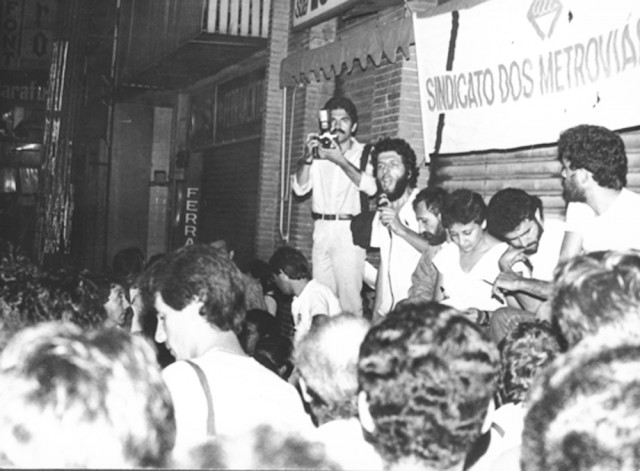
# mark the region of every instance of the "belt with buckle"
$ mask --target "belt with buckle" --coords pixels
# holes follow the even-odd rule
[[[312,219],[315,220],[351,220],[356,216],[349,214],[323,214],[312,212]]]

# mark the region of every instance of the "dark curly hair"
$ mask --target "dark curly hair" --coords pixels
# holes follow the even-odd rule
[[[359,388],[367,394],[369,409],[375,425],[373,442],[378,452],[389,465],[406,458],[413,458],[425,464],[427,468],[448,469],[462,462],[470,444],[479,437],[489,402],[497,388],[498,370],[498,350],[479,326],[454,309],[435,302],[402,303],[369,330],[361,346],[358,367]]]
[[[542,217],[542,200],[536,196],[531,195],[520,189],[514,188],[506,188],[496,193],[489,202],[487,209],[487,230],[496,236],[501,237],[515,230],[523,221],[535,219],[536,211],[540,211]]]
[[[474,222],[481,225],[486,219],[487,215],[487,207],[481,195],[468,189],[457,189],[450,193],[446,199],[442,213],[442,218],[443,224],[446,228],[450,228],[454,223],[467,224]]]
[[[325,104],[323,108],[325,110],[330,111],[338,109],[344,109],[349,116],[353,124],[358,124],[358,119],[357,108],[351,100],[343,96],[334,96],[328,100]]]
[[[586,336],[595,333],[604,326],[617,326],[622,329],[630,322],[635,323],[640,322],[640,252],[633,250],[626,251],[597,251],[575,257],[557,266],[554,275],[554,292],[551,299],[554,320],[571,346],[575,345]]]
[[[166,304],[176,310],[181,310],[197,299],[203,302],[200,314],[211,324],[224,331],[233,331],[237,336],[241,332],[246,313],[245,281],[244,276],[233,262],[219,250],[205,244],[196,244],[186,246],[166,255],[148,268],[140,281],[145,305],[154,306],[155,294],[159,292]]]
[[[558,143],[558,156],[560,160],[567,160],[571,169],[578,169],[583,168],[591,172],[595,181],[602,187],[618,190],[626,186],[627,182],[628,161],[624,143],[620,136],[604,127],[591,125],[580,125],[568,129],[561,133]]]
[[[311,270],[307,260],[303,253],[292,247],[285,246],[277,249],[268,262],[272,271],[277,274],[281,271],[294,280],[307,279],[311,279]]]
[[[371,153],[371,159],[375,175],[377,178],[377,164],[378,156],[382,153],[392,151],[401,156],[403,164],[407,172],[407,178],[408,186],[412,188],[416,188],[419,169],[417,166],[417,160],[416,155],[408,142],[400,138],[395,138],[385,137],[380,139],[375,143]]]
[[[541,321],[522,322],[512,329],[501,343],[501,395],[505,402],[519,403],[523,401],[536,375],[541,371],[560,353],[564,351],[564,341],[557,332],[549,323]]]
[[[427,210],[437,216],[441,215],[445,200],[447,196],[447,192],[444,188],[438,187],[428,187],[419,191],[413,202],[413,208],[416,209],[420,203],[424,203]]]

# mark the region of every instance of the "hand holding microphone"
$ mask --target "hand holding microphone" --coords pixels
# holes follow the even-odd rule
[[[380,213],[380,220],[383,225],[388,229],[391,235],[392,229],[392,222],[395,218],[396,214],[390,206],[390,201],[387,194],[383,192],[379,195],[378,200],[377,208]]]

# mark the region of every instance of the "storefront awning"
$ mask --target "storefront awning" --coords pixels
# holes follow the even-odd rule
[[[389,62],[395,62],[398,49],[402,51],[405,57],[409,58],[409,46],[414,43],[413,26],[411,17],[383,24],[372,22],[370,26],[362,25],[347,33],[332,43],[315,49],[308,50],[301,50],[291,54],[282,61],[280,75],[280,88],[310,82],[312,74],[316,80],[328,79],[341,73],[345,65],[350,72],[356,59],[360,62],[361,67],[366,67],[368,57],[377,67],[385,56]]]

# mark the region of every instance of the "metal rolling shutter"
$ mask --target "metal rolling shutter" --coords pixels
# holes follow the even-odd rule
[[[465,188],[478,192],[487,200],[499,190],[508,187],[517,187],[542,198],[546,217],[564,218],[565,204],[563,199],[560,175],[561,166],[557,158],[557,146],[550,146],[521,150],[449,156],[432,156],[430,184],[444,187],[448,189]],[[620,133],[625,143],[629,164],[627,183],[631,190],[640,192],[640,130],[636,130]]]
[[[254,247],[257,213],[260,140],[258,138],[236,143],[214,147],[204,152],[203,161],[199,239],[203,242],[210,242],[221,237],[231,241],[235,245],[236,261],[242,267],[254,257]]]

